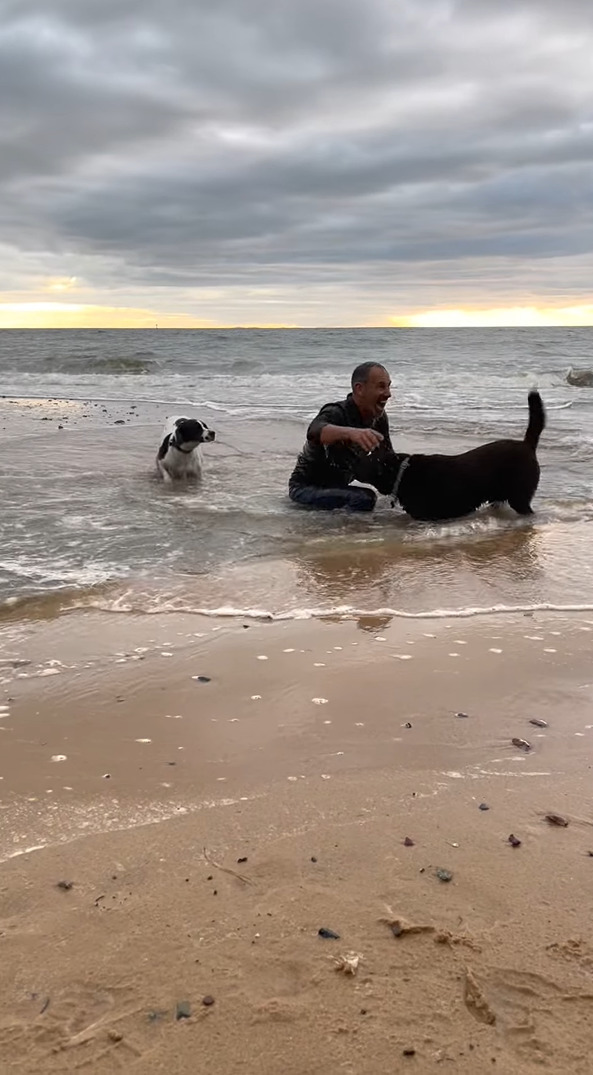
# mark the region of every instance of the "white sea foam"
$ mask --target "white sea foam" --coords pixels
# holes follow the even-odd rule
[[[118,613],[151,614],[186,613],[210,618],[254,620],[276,622],[322,619],[351,619],[381,617],[410,620],[462,619],[485,616],[505,616],[539,612],[566,613],[593,612],[593,603],[563,603],[543,602],[513,605],[500,604],[454,608],[439,608],[411,611],[385,606],[364,608],[350,605],[340,605],[312,608],[295,608],[277,611],[265,608],[224,605],[214,607],[196,606],[189,601],[177,598],[170,605],[166,598],[142,608],[139,602],[113,600],[106,596],[84,601],[83,607]]]
[[[50,813],[39,812],[34,821],[25,814],[21,820],[17,814],[13,817],[12,828],[14,833],[13,846],[7,841],[5,845],[0,847],[0,862],[52,846],[70,843],[81,838],[111,832],[119,832],[163,823],[173,818],[204,810],[236,805],[264,797],[263,793],[235,798],[207,799],[183,805],[169,801],[125,808],[116,800],[110,805],[103,800],[95,804],[60,804],[60,812]],[[28,843],[35,829],[43,830],[42,842]],[[20,822],[29,835],[21,837],[18,831]]]

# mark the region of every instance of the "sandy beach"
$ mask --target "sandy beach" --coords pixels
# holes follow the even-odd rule
[[[544,614],[447,620],[245,623],[176,615],[131,618],[90,612],[7,627],[2,662],[1,718],[0,1067],[1,1072],[196,1072],[376,1073],[410,1071],[586,1072],[590,1071],[593,944],[589,913],[593,842],[591,802],[591,624],[581,615]],[[566,828],[545,820],[547,811],[564,816]],[[350,959],[354,975],[339,969],[341,958]]]

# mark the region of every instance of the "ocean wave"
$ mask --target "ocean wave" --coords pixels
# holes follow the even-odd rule
[[[52,374],[77,375],[81,373],[87,375],[106,376],[122,374],[144,375],[156,372],[161,368],[161,364],[153,356],[152,352],[140,353],[128,356],[103,356],[99,357],[85,356],[68,359],[61,359],[57,363],[53,357],[47,358],[46,362],[50,365]]]
[[[311,620],[353,620],[363,618],[388,618],[404,620],[424,620],[463,619],[490,616],[529,615],[537,612],[568,613],[593,612],[593,603],[567,603],[539,602],[514,605],[498,604],[487,606],[468,606],[457,608],[440,608],[409,611],[390,606],[360,607],[349,605],[340,605],[312,608],[300,607],[279,611],[255,607],[244,607],[225,605],[214,607],[198,606],[183,598],[168,599],[156,598],[153,603],[121,595],[116,599],[88,598],[79,604],[73,603],[72,608],[94,609],[106,612],[137,615],[190,614],[208,618],[276,622]]]

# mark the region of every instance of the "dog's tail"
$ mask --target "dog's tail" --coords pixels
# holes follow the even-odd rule
[[[544,406],[539,392],[534,390],[530,392],[528,397],[529,415],[529,420],[527,430],[523,441],[535,452],[542,432],[545,427],[546,419]]]

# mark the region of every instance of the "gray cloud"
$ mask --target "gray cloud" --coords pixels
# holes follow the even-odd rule
[[[459,304],[476,295],[476,273],[481,274],[484,298],[491,303],[515,286],[518,302],[534,284],[534,262],[543,293],[553,296],[552,267],[556,267],[559,297],[570,278],[573,296],[589,294],[590,281],[585,262],[593,244],[593,78],[590,60],[593,42],[593,7],[584,1],[518,0],[511,9],[492,0],[324,0],[217,0],[43,0],[5,0],[0,60],[0,279],[36,280],[48,272],[82,276],[99,293],[125,292],[146,305],[191,305],[191,298],[217,287],[255,306],[263,290],[278,285],[281,303],[295,309],[315,293],[338,304],[341,293],[353,310],[353,288],[366,311],[368,280],[381,303],[450,296]],[[415,266],[416,296],[405,280]],[[487,269],[504,262],[503,274]]]

